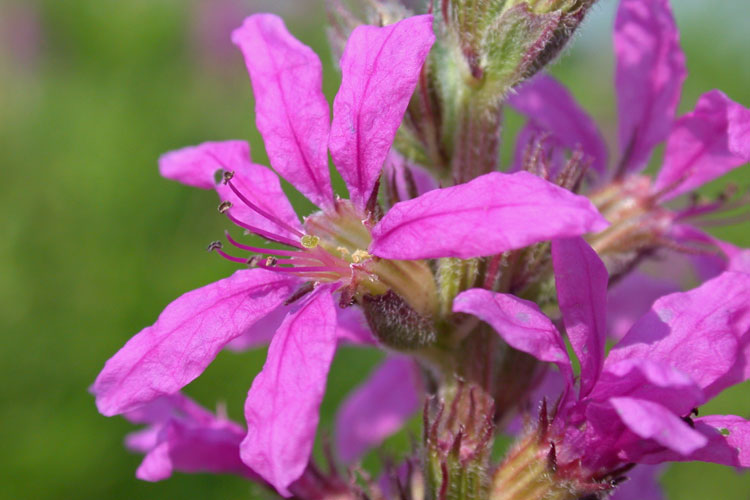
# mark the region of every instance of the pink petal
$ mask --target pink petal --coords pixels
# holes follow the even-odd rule
[[[210,412],[188,397],[183,394],[179,393],[162,396],[146,404],[125,413],[123,415],[127,420],[133,423],[146,424],[162,424],[178,415],[189,418],[194,421],[206,423],[214,420],[215,416]]]
[[[523,85],[517,94],[510,97],[509,105],[530,118],[536,127],[551,134],[559,146],[572,150],[579,148],[592,159],[592,166],[598,173],[605,173],[607,166],[607,150],[604,140],[593,119],[578,105],[573,97],[564,86],[548,75],[541,74]]]
[[[239,445],[244,436],[242,428],[232,423],[228,425],[218,423],[216,427],[200,427],[174,420],[169,422],[162,431],[160,438],[163,441],[147,454],[136,473],[139,480],[156,481],[168,478],[173,470],[188,473],[197,473],[204,472],[216,474],[227,473],[253,478],[258,477],[240,459]]]
[[[168,478],[174,470],[189,473],[202,472],[238,474],[253,479],[258,477],[240,460],[239,445],[245,434],[244,429],[239,425],[225,418],[218,417],[182,394],[177,394],[161,397],[125,415],[130,421],[140,421],[151,424],[145,429],[129,435],[127,440],[128,448],[147,454],[135,475],[140,479],[150,481],[158,481]]]
[[[708,437],[709,443],[704,447],[692,454],[688,459],[746,468],[750,466],[750,422],[740,417],[732,415],[710,415],[695,419],[696,430],[698,430]]]
[[[159,172],[164,177],[187,185],[204,189],[212,189],[216,187],[215,174],[219,170],[228,168],[230,170],[240,169],[251,162],[248,142],[237,140],[230,140],[221,142],[206,142],[196,146],[187,147],[163,154],[159,159]]]
[[[638,436],[644,439],[651,439],[663,446],[683,455],[688,455],[706,445],[708,441],[706,437],[692,428],[680,418],[664,407],[654,402],[628,397],[617,397],[610,400],[618,415],[625,425]]]
[[[274,169],[314,203],[322,208],[333,208],[333,199],[326,147],[329,130],[329,106],[322,92],[322,68],[318,56],[308,47],[293,37],[287,30],[282,20],[272,14],[257,14],[247,18],[242,26],[232,33],[232,42],[242,50],[253,87],[256,103],[256,124],[264,139],[267,153]]]
[[[262,347],[268,345],[290,309],[282,305],[254,324],[241,336],[230,342],[227,347],[230,351],[244,351]],[[360,308],[355,307],[337,308],[337,337],[339,342],[350,345],[359,345],[368,346],[375,345],[375,340]]]
[[[668,0],[622,0],[616,19],[614,40],[616,60],[615,82],[618,96],[619,128],[619,140],[622,158],[620,168],[624,171],[636,171],[645,166],[654,147],[666,138],[672,125],[686,74],[685,59],[679,43],[679,35]]]
[[[704,393],[689,376],[671,366],[645,359],[627,359],[616,363],[607,364],[607,369],[603,371],[598,382],[589,397],[593,400],[599,400],[604,401],[612,397],[621,396],[629,396],[658,403],[678,415],[688,415],[692,409],[705,403]]]
[[[146,328],[132,338],[108,361],[94,383],[93,389],[99,411],[105,415],[110,416],[131,410],[160,396],[174,393],[199,376],[226,344],[243,333],[251,325],[281,304],[290,294],[296,281],[261,269],[239,271],[229,277],[183,295],[166,307],[154,325]]]
[[[471,314],[491,325],[496,332],[512,347],[532,355],[542,361],[556,363],[566,375],[570,375],[570,361],[562,337],[551,321],[541,311],[535,303],[521,299],[509,294],[497,293],[482,289],[470,289],[458,295],[453,301],[453,311]]]
[[[703,95],[698,101],[695,110],[681,117],[676,123],[668,139],[665,152],[664,164],[652,189],[656,192],[664,191],[663,200],[667,200],[692,190],[750,161],[750,110],[732,101],[720,91],[714,90]]]
[[[381,172],[382,167],[417,83],[422,66],[435,39],[432,30],[432,15],[410,17],[387,27],[359,26],[351,34],[341,61],[342,83],[334,102],[334,118],[332,123],[329,146],[334,163],[347,184],[353,202],[363,209]]]
[[[507,174],[495,172],[478,177],[468,183],[429,192],[415,199],[397,203],[374,228],[371,253],[383,258],[406,259],[418,259],[448,257],[469,258],[496,254],[530,245],[538,242],[603,230],[609,223],[598,213],[589,200],[526,172]]]
[[[633,271],[620,281],[609,291],[607,307],[607,329],[609,337],[615,340],[620,340],[638,319],[649,310],[654,301],[660,297],[681,290],[677,284],[667,279],[659,279],[638,271]]]
[[[730,261],[728,270],[737,272],[750,273],[750,250],[746,249],[742,249],[730,257]]]
[[[552,253],[558,301],[567,334],[581,365],[580,387],[580,397],[586,396],[592,389],[601,371],[604,359],[606,336],[606,319],[607,289],[609,277],[606,267],[593,249],[581,238],[558,239],[552,242]]]
[[[636,455],[628,458],[635,458],[639,463],[656,464],[671,461],[700,461],[745,468],[750,467],[750,422],[740,417],[731,415],[711,415],[693,419],[695,431],[699,432],[706,438],[707,444],[699,449],[687,455],[677,453],[671,450],[660,450],[640,456]]]
[[[274,486],[282,496],[290,497],[289,486],[302,475],[309,461],[319,417],[318,412],[325,390],[327,376],[336,347],[336,311],[329,287],[318,290],[298,311],[288,315],[280,327],[270,345],[266,362],[261,373],[257,375],[249,391],[245,406],[248,432],[241,446],[241,454],[243,462]]]
[[[246,329],[241,336],[235,338],[227,344],[226,349],[237,352],[241,352],[266,346],[270,343],[274,335],[289,311],[288,307],[281,305]]]
[[[251,162],[249,147],[245,141],[227,141],[223,142],[209,142],[166,153],[159,160],[160,172],[164,177],[197,187],[216,190],[221,200],[231,202],[230,215],[248,224],[279,235],[296,238],[297,236],[244,203],[224,182],[216,183],[215,174],[220,170],[234,172],[233,183],[250,202],[290,227],[299,230],[300,224],[296,214],[282,189],[277,175],[268,168]]]
[[[639,465],[626,474],[627,480],[616,488],[614,492],[607,500],[665,500],[664,492],[659,483],[658,479],[663,471],[663,467],[657,466]]]
[[[639,320],[617,346],[611,350],[605,364],[605,370],[613,363],[629,359],[647,359],[673,366],[691,377],[706,394],[709,399],[725,388],[750,377],[750,370],[747,366],[750,338],[746,335],[750,328],[750,274],[727,272],[691,291],[671,294],[657,300],[649,312]]]
[[[342,403],[336,418],[336,433],[335,444],[340,458],[346,463],[353,463],[370,449],[378,445],[386,438],[401,429],[409,419],[419,409],[421,383],[416,365],[412,359],[405,357],[392,357],[387,359]]]
[[[142,462],[136,471],[136,477],[144,481],[157,482],[171,477],[174,469],[169,454],[169,442],[161,442],[147,453]]]
[[[339,342],[351,345],[372,346],[376,344],[376,341],[369,326],[368,325],[361,308],[357,307],[349,307],[347,308],[337,308],[337,331],[336,335]]]

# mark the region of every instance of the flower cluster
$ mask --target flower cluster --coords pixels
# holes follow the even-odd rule
[[[147,426],[127,438],[127,447],[146,455],[136,476],[153,482],[177,472],[236,473],[282,496],[313,500],[360,499],[522,500],[527,499],[659,498],[654,465],[669,461],[699,460],[750,468],[750,423],[739,416],[697,416],[698,408],[725,389],[750,378],[750,254],[698,229],[705,217],[742,207],[744,198],[729,193],[710,201],[691,194],[701,185],[750,160],[750,111],[716,90],[702,96],[693,112],[674,119],[686,66],[668,0],[621,0],[615,28],[620,152],[610,171],[607,148],[595,125],[560,83],[540,72],[563,48],[594,2],[566,0],[432,1],[427,13],[415,16],[404,2],[373,2],[366,21],[330,0],[331,40],[343,76],[331,117],[322,89],[322,64],[313,51],[292,36],[278,17],[266,14],[249,16],[231,37],[244,56],[256,99],[255,116],[272,168],[254,164],[246,141],[209,142],[165,154],[158,162],[162,176],[219,194],[219,212],[242,232],[211,243],[208,249],[241,267],[233,275],[179,297],[109,360],[91,388],[100,412]],[[244,426],[205,409],[181,393],[224,349],[243,350],[269,344],[266,363],[247,391]],[[387,358],[342,405],[326,467],[317,466],[312,455],[329,368],[342,342],[386,350]],[[423,408],[423,440],[399,467],[388,462],[379,482],[358,470],[357,461]],[[634,271],[644,260],[669,252],[695,264],[705,282],[689,290]],[[514,164],[501,173],[498,152],[502,114],[506,104],[530,118],[518,140]],[[300,219],[281,188],[281,176],[320,209]],[[667,142],[662,168],[654,181],[641,173],[658,143]],[[492,462],[493,442],[504,431],[517,440],[500,463]],[[348,189],[348,200],[333,194],[329,156]],[[248,234],[268,243],[250,245]],[[620,341],[607,353],[608,337]]]

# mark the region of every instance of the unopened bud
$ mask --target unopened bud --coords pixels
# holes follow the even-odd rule
[[[419,314],[402,298],[391,290],[382,295],[365,295],[362,300],[363,309],[369,325],[372,331],[383,344],[391,348],[402,351],[412,351],[422,349],[435,343],[437,338],[435,329],[431,320]]]

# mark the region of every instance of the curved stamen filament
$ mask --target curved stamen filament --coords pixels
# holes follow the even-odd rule
[[[275,242],[296,248],[303,249],[303,248],[300,244],[282,236],[277,235],[245,223],[232,216],[227,210],[226,214],[229,219],[236,225],[245,229],[253,233]]]
[[[243,264],[248,264],[249,260],[247,259],[233,256],[226,253],[218,247],[215,247],[211,249],[219,254],[224,258],[230,261]]]
[[[262,209],[253,203],[245,196],[241,192],[234,184],[232,181],[233,173],[229,172],[225,172],[224,181],[241,201],[247,205],[248,207],[275,224],[284,229],[298,236],[303,236],[302,232],[286,223],[277,217]]]
[[[225,235],[230,244],[240,249],[260,254],[274,255],[278,256],[299,257],[304,256],[305,252],[263,248],[250,246],[242,244],[233,239],[229,233],[225,231]]]

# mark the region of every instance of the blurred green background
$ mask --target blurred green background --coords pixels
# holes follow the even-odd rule
[[[159,178],[155,161],[164,151],[209,140],[249,138],[257,163],[267,161],[252,118],[253,99],[240,55],[228,43],[229,32],[249,13],[272,9],[285,15],[292,32],[323,56],[326,93],[332,98],[339,83],[325,42],[322,0],[255,1],[251,0],[74,0],[0,1],[0,328],[2,332],[0,402],[0,499],[251,498],[250,486],[238,478],[179,475],[159,484],[140,483],[133,477],[140,458],[122,449],[122,438],[132,427],[121,419],[99,416],[87,389],[104,363],[133,333],[153,322],[163,307],[181,293],[232,273],[234,266],[204,251],[208,242],[221,236],[227,222],[216,214],[215,194],[185,187]],[[674,0],[690,72],[680,109],[689,109],[701,93],[718,86],[743,105],[750,106],[750,4],[745,0],[700,1]],[[614,104],[610,34],[615,0],[602,0],[569,52],[553,69],[602,125],[610,141],[614,136]],[[264,353],[224,354],[187,391],[208,407],[226,401],[230,415],[241,421],[242,402],[253,377],[263,363]],[[750,477],[726,468],[701,464],[683,464],[670,467],[663,480],[671,499],[750,498]],[[329,428],[337,404],[380,358],[376,353],[346,349],[336,360],[323,409],[323,431]],[[750,416],[750,389],[739,386],[710,404],[705,410]],[[750,247],[750,224],[717,231],[717,235]],[[746,185],[750,177],[747,166],[731,177]]]

